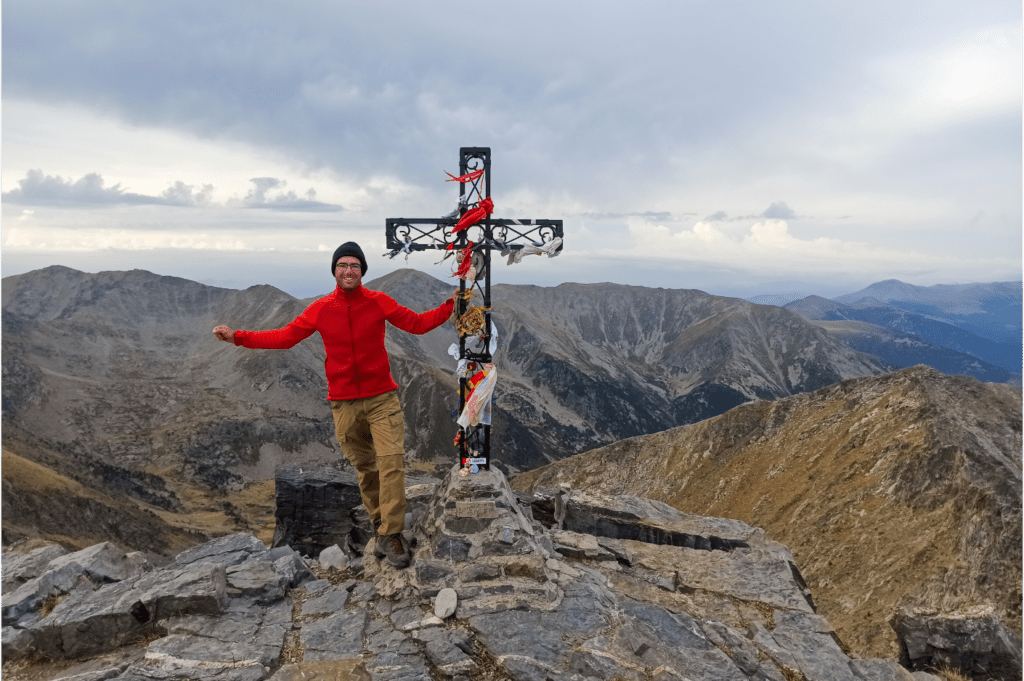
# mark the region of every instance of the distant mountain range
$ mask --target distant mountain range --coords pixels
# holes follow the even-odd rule
[[[894,368],[925,364],[948,374],[970,375],[983,381],[1020,383],[1022,360],[1022,282],[956,285],[914,286],[894,279],[875,283],[858,292],[827,299],[814,295],[795,300],[766,296],[751,298],[755,303],[780,305],[817,324],[852,348],[870,355]]]
[[[324,349],[317,335],[287,351],[246,350],[215,341],[210,330],[219,323],[252,330],[282,327],[309,305],[267,285],[236,291],[141,271],[89,274],[63,267],[49,268],[3,279],[3,442],[5,454],[20,457],[11,473],[31,471],[34,485],[48,469],[68,488],[94,491],[82,508],[105,504],[114,518],[108,538],[121,531],[154,539],[148,550],[165,553],[187,541],[189,531],[204,531],[179,519],[189,511],[206,523],[215,515],[222,528],[244,527],[267,508],[246,495],[250,485],[271,479],[276,464],[338,460],[323,371]],[[917,364],[950,352],[948,370],[1003,381],[1010,371],[959,350],[866,321],[851,321],[847,308],[914,320],[916,329],[957,328],[947,322],[888,307],[850,305],[826,301],[812,314],[810,298],[794,311],[690,290],[666,290],[608,284],[566,284],[556,287],[494,285],[494,320],[499,333],[492,455],[514,474],[620,440],[701,421],[753,400],[773,400],[814,390],[851,378],[883,374],[894,364]],[[448,324],[422,337],[389,331],[386,341],[406,415],[408,460],[413,470],[429,472],[446,468],[453,461],[457,383],[448,349],[458,336]],[[44,524],[61,533],[81,515],[51,517],[52,507],[25,499],[4,468],[4,540],[37,532]],[[434,307],[450,295],[454,285],[407,268],[368,283],[418,312]],[[151,527],[160,519],[179,526],[163,540]],[[996,351],[1004,350],[999,340],[981,339]],[[18,511],[35,508],[34,517],[18,519]],[[137,524],[124,519],[144,508]],[[962,307],[960,317],[980,314]]]
[[[170,518],[203,504],[230,526],[243,507],[234,497],[217,499],[216,494],[242,494],[252,482],[271,479],[277,463],[338,460],[323,371],[324,349],[317,335],[286,351],[247,350],[216,341],[210,330],[219,323],[246,329],[280,328],[310,304],[265,285],[238,292],[142,271],[89,274],[62,267],[49,268],[3,279],[3,441],[5,453],[44,467],[74,484],[103,492],[123,516],[128,502]],[[699,421],[748,401],[789,396],[855,377],[884,373],[885,368],[792,312],[690,290],[664,290],[606,284],[555,287],[495,286],[493,308],[499,337],[492,455],[515,473],[622,439]],[[458,404],[455,362],[446,351],[458,339],[451,324],[423,336],[389,331],[386,342],[406,414],[408,459],[414,471],[448,467],[455,458],[453,410]],[[454,285],[413,270],[401,270],[367,284],[418,311],[435,307],[450,295]],[[18,508],[39,508],[38,524],[51,509],[26,502],[5,475],[4,537],[24,536],[35,521],[26,520],[15,529]],[[156,536],[144,522],[132,531],[141,536]],[[51,521],[59,527],[77,519],[73,517]],[[120,520],[110,531],[129,526]],[[154,552],[171,550],[154,543]]]

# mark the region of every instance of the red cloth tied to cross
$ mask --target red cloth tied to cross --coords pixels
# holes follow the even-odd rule
[[[475,207],[465,213],[452,230],[452,235],[456,234],[470,227],[492,213],[494,208],[492,200],[488,196]]]
[[[477,179],[483,175],[485,169],[480,169],[458,177],[446,172],[444,173],[452,179],[446,180],[446,182],[451,182],[456,181],[462,183],[470,182]]]
[[[454,276],[460,278],[466,278],[472,262],[472,248],[474,244],[471,240],[461,254],[461,262]]]

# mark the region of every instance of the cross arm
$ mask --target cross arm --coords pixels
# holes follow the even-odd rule
[[[400,252],[431,250],[447,250],[451,244],[458,243],[465,231],[453,236],[451,232],[458,220],[452,218],[432,218],[422,219],[390,218],[386,221],[386,246],[391,252],[392,257]],[[539,246],[555,238],[563,238],[563,221],[543,219],[488,219],[476,226],[483,227],[484,235],[478,246],[485,248],[493,248],[512,251],[521,249],[527,245]]]

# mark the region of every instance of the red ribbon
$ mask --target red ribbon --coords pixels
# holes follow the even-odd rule
[[[454,276],[461,278],[465,278],[472,263],[472,255],[471,250],[474,242],[470,241],[467,247],[463,250],[459,267]]]
[[[485,169],[480,169],[458,177],[445,172],[451,179],[445,181],[448,182],[456,181],[462,183],[470,182],[477,179],[483,175]]]
[[[482,201],[474,208],[466,212],[452,230],[452,235],[466,229],[492,213],[494,208],[492,200],[488,197]]]

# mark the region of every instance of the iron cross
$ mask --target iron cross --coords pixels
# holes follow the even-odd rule
[[[474,363],[481,367],[492,362],[491,349],[492,332],[491,311],[491,251],[496,250],[512,258],[522,257],[524,248],[532,253],[545,252],[552,257],[562,250],[563,220],[531,219],[495,219],[488,212],[480,219],[467,226],[459,224],[485,212],[490,203],[491,177],[491,151],[489,147],[462,147],[460,151],[459,177],[451,176],[459,185],[459,203],[455,210],[443,217],[422,219],[390,218],[386,220],[386,242],[392,258],[401,253],[426,250],[454,251],[472,259],[473,276],[460,279],[460,294],[456,308],[460,321],[468,311],[477,316],[479,311],[470,311],[469,294],[480,291],[482,299],[483,326],[479,333],[465,333],[460,329],[459,353],[460,367]],[[490,424],[460,426],[456,439],[463,468],[475,465],[484,470],[490,467]],[[468,372],[460,376],[460,395],[458,413],[463,413],[469,393],[467,387],[472,377]]]

